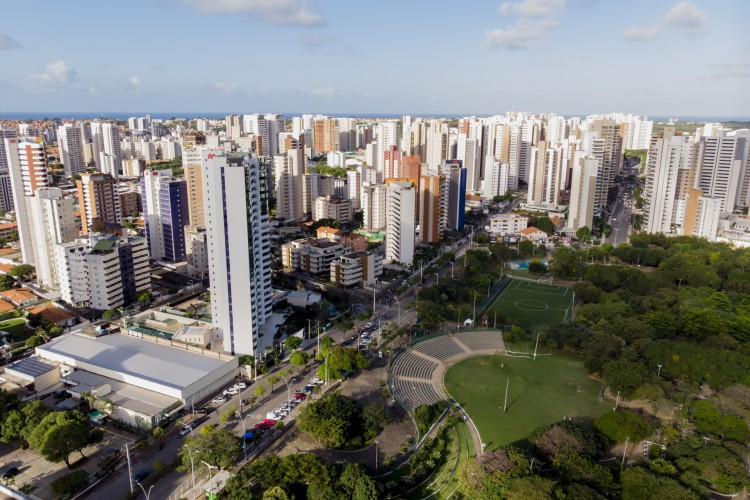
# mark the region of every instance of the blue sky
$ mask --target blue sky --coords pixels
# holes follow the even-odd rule
[[[77,1],[37,0],[32,8],[27,2],[4,2],[0,30],[0,112],[312,112],[333,113],[492,114],[513,110],[578,114],[615,111],[662,116],[717,116],[750,117],[750,35],[746,32],[750,3],[745,0],[543,0],[461,2],[437,0],[326,1],[280,0],[187,0]]]

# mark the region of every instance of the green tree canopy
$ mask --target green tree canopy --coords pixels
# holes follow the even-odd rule
[[[595,428],[614,441],[624,442],[628,436],[631,442],[636,442],[645,438],[650,435],[653,429],[651,425],[644,419],[632,411],[624,409],[620,409],[616,411],[607,411],[595,420]]]
[[[357,349],[338,346],[333,346],[331,349],[326,361],[318,367],[317,373],[320,378],[326,377],[326,364],[327,366],[327,373],[329,378],[341,378],[344,372],[353,372],[367,367],[367,360],[363,352]]]
[[[28,440],[30,446],[40,452],[43,457],[51,462],[63,461],[70,467],[69,455],[76,450],[83,455],[82,449],[87,445],[90,433],[86,417],[78,411],[62,411],[47,414],[29,435]]]
[[[200,453],[200,460],[204,461],[214,466],[225,469],[232,465],[239,457],[241,453],[241,440],[231,432],[225,429],[216,429],[206,434],[201,433],[187,438],[179,453],[181,457],[181,464],[177,469],[181,471],[189,471],[191,466],[190,459],[190,453],[196,454]]]

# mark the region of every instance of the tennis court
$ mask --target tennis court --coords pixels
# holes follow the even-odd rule
[[[491,318],[495,311],[502,315],[507,323],[514,323],[534,329],[544,326],[565,323],[572,315],[573,290],[568,286],[516,279],[512,279],[489,308],[486,314]]]

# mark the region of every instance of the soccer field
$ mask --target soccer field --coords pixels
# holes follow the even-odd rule
[[[611,403],[598,400],[602,384],[588,377],[582,359],[569,355],[557,355],[537,357],[536,361],[528,358],[518,358],[503,356],[482,356],[467,359],[459,362],[447,370],[444,377],[445,387],[450,396],[463,406],[474,422],[487,450],[514,443],[524,445],[523,440],[537,427],[561,421],[566,417],[579,417],[595,418],[611,407]],[[505,399],[506,381],[508,385],[507,412],[502,412]]]
[[[517,323],[528,328],[533,329],[544,326],[563,323],[570,312],[571,305],[573,301],[573,290],[568,286],[531,282],[513,279],[492,304],[487,311],[488,318],[491,323],[495,310],[505,318],[505,323]]]

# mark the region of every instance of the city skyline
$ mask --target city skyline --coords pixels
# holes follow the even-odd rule
[[[290,111],[337,114],[485,115],[513,110],[577,115],[618,111],[651,116],[750,117],[750,105],[737,99],[750,74],[750,46],[742,29],[750,8],[745,2],[670,1],[617,3],[589,1],[531,0],[486,3],[467,12],[464,6],[446,3],[383,4],[378,10],[365,5],[336,2],[315,4],[292,0],[282,2],[185,0],[181,2],[140,2],[102,6],[91,2],[67,6],[45,1],[38,16],[23,16],[20,4],[7,7],[14,24],[0,27],[0,107],[6,116],[16,113],[89,113],[93,115],[147,111],[179,114],[226,111]]]

